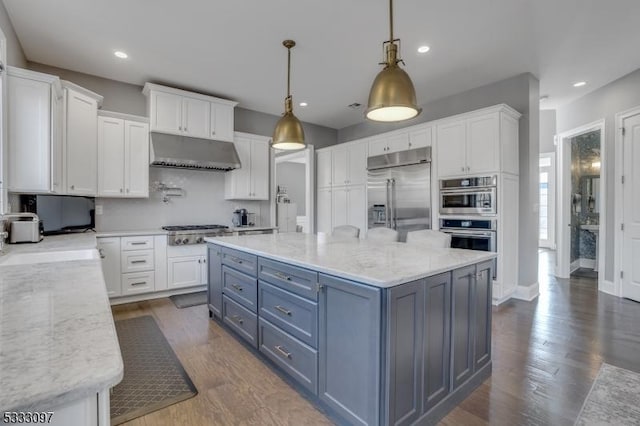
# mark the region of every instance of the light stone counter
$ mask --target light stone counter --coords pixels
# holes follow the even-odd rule
[[[103,231],[99,231],[95,234],[97,238],[115,237],[140,236],[166,235],[167,231],[160,229],[149,229],[147,230],[141,230]]]
[[[0,411],[31,410],[47,410],[94,395],[119,383],[123,375],[122,359],[103,277],[100,260],[77,260],[77,261],[25,264],[12,266],[0,264]],[[39,244],[7,245],[11,253],[39,252],[96,249],[95,233],[47,237]]]
[[[205,238],[208,242],[309,269],[382,288],[387,288],[495,258],[495,253],[457,249],[438,249],[404,243],[384,243],[355,239],[338,239],[329,237],[323,238],[314,235],[299,233],[279,233],[275,234],[244,236],[229,236],[218,238]]]

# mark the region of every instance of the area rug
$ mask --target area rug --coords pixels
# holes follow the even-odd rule
[[[202,291],[193,293],[170,296],[170,298],[177,308],[185,308],[205,304],[207,303],[207,291]]]
[[[640,374],[635,372],[607,364],[603,364],[585,401],[576,421],[575,425],[586,426],[609,425],[609,426],[636,425],[640,424]]]
[[[124,364],[124,377],[121,383],[114,387],[111,394],[111,425],[117,425],[192,397],[197,394],[197,390],[153,318],[149,316],[141,316],[134,318],[116,321],[115,324]]]

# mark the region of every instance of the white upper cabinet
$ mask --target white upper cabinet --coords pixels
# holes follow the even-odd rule
[[[66,175],[66,193],[72,195],[95,196],[97,192],[97,117],[98,103],[102,101],[102,97],[94,93],[68,82],[63,81],[65,107],[64,134],[64,146],[66,155],[64,159]]]
[[[331,150],[332,158],[332,185],[334,186],[347,185],[349,177],[349,149],[345,146],[337,146]]]
[[[122,197],[143,198],[148,197],[149,173],[149,128],[147,122],[137,121],[117,117],[125,115],[116,113],[106,112],[107,116],[99,116],[98,121],[98,197],[118,198]]]
[[[151,131],[216,140],[233,141],[234,127],[234,108],[238,103],[222,99],[150,83],[146,83],[142,92],[147,96],[147,106]]]
[[[61,188],[61,163],[54,164],[55,160],[61,161],[62,149],[60,142],[59,122],[54,125],[54,119],[59,118],[62,94],[59,79],[55,76],[8,67],[8,190],[16,192],[41,193],[58,192]]]
[[[316,160],[317,180],[317,184],[318,188],[330,187],[332,183],[332,150],[323,150],[316,153],[317,157]]]
[[[362,142],[350,145],[349,144],[348,153],[348,185],[359,185],[366,184],[367,178],[367,152],[368,146],[366,142]]]
[[[437,156],[436,165],[439,178],[474,175],[473,176],[502,172],[518,174],[518,123],[519,113],[506,106],[499,106],[476,112],[456,119],[448,120],[437,126]]]
[[[428,126],[420,126],[409,130],[405,130],[397,132],[393,132],[387,135],[379,136],[372,138],[369,142],[368,150],[369,150],[368,156],[374,156],[404,151],[411,149],[432,146],[432,127]]]
[[[186,134],[194,137],[205,138],[209,138],[210,134],[210,102],[186,97],[182,101],[183,113],[183,129]]]
[[[243,133],[236,133],[234,142],[241,164],[240,168],[225,173],[225,199],[230,200],[269,200],[269,164],[270,160],[269,143],[269,138],[262,136],[254,135]]]
[[[367,143],[366,141],[352,143],[340,145],[319,151],[317,155],[317,169],[318,187],[353,185],[358,185],[366,183]]]

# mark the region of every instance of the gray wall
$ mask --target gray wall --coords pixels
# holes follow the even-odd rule
[[[338,130],[338,142],[344,142],[374,135],[415,124],[434,120],[502,103],[509,105],[523,114],[519,126],[520,175],[519,230],[519,285],[530,285],[537,282],[538,236],[538,201],[539,121],[539,82],[531,74],[525,73],[494,83],[424,104],[422,113],[416,118],[403,123],[387,124],[365,122]]]
[[[557,133],[556,128],[556,110],[540,110],[540,153],[548,153],[557,151],[554,142],[554,137]]]
[[[0,27],[6,38],[7,42],[7,61],[9,65],[20,67],[26,67],[27,63],[27,60],[16,34],[13,26],[9,18],[4,4],[0,1]]]
[[[614,184],[615,168],[614,161],[615,133],[619,130],[615,129],[615,114],[635,107],[640,106],[640,69],[588,94],[572,103],[557,109],[557,132],[561,133],[601,119],[605,119],[605,135],[602,148],[605,154],[606,191],[603,195],[602,204],[611,208],[615,203]],[[613,282],[614,268],[614,211],[610,208],[606,212],[606,220],[605,263],[605,279]]]
[[[297,216],[305,216],[306,205],[306,183],[305,179],[306,165],[301,163],[289,162],[281,162],[276,164],[276,185],[286,187],[288,196],[291,202],[297,203]]]

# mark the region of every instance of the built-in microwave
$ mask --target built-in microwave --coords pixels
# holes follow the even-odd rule
[[[497,215],[497,176],[488,176],[486,177],[460,178],[440,181],[440,214],[445,215]]]

